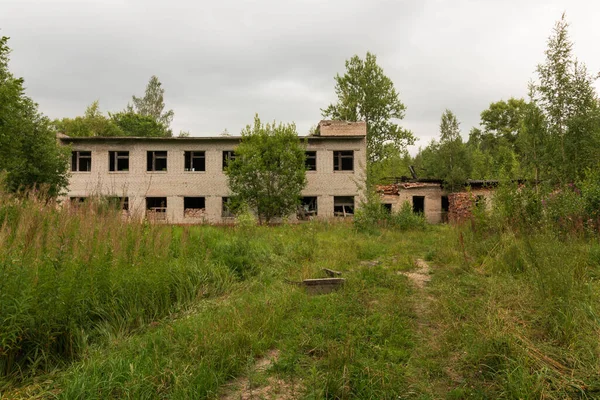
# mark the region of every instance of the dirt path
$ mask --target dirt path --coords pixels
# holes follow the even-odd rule
[[[294,384],[272,376],[268,376],[267,373],[272,364],[276,362],[279,357],[279,350],[272,350],[263,357],[257,360],[248,375],[237,379],[228,384],[225,393],[221,396],[221,400],[255,400],[272,399],[291,400],[297,398],[298,393],[301,389],[298,384]]]

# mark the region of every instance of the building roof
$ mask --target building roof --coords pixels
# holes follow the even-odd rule
[[[130,137],[126,136],[112,137],[100,137],[96,136],[90,137],[73,137],[58,133],[57,138],[64,142],[106,142],[143,141],[155,141],[164,142],[169,141],[192,142],[219,141],[240,141],[243,136],[206,136],[184,137]],[[329,140],[353,140],[360,139],[363,137],[352,135],[338,135],[334,136],[299,136],[299,139],[306,139],[310,141]]]

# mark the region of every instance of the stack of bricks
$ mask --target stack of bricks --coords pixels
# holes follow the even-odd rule
[[[472,211],[475,204],[475,199],[471,192],[459,192],[457,193],[452,193],[448,195],[449,204],[448,219],[450,223],[460,223],[465,221],[471,219],[472,215]]]

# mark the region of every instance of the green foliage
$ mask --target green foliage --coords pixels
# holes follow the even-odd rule
[[[24,191],[33,188],[42,188],[46,194],[52,197],[57,195],[67,186],[68,149],[60,146],[52,129],[49,120],[38,111],[37,106],[24,92],[23,79],[14,77],[8,68],[9,56],[8,37],[0,37],[0,173],[5,174],[4,183],[7,189],[13,192]]]
[[[61,120],[55,120],[54,125],[57,131],[68,136],[77,137],[91,137],[95,136],[102,137],[112,137],[125,136],[126,134],[113,120],[103,115],[99,108],[99,101],[94,101],[86,110],[84,116],[80,116],[73,118],[64,118]]]
[[[163,136],[172,136],[172,133],[169,128],[174,116],[173,110],[164,111],[165,104],[164,101],[164,90],[161,83],[156,76],[153,75],[150,79],[147,85],[144,97],[139,97],[133,96],[132,101],[133,105],[128,105],[125,111],[126,114],[133,113],[152,118],[157,124],[165,127],[165,132]]]
[[[404,202],[398,212],[393,212],[385,208],[381,202],[379,195],[374,192],[370,192],[367,196],[366,200],[361,203],[361,207],[355,214],[354,219],[354,223],[360,232],[376,232],[377,228],[388,227],[402,231],[405,230],[424,229],[427,225],[425,217],[421,214],[414,214],[410,202]]]
[[[256,212],[260,222],[264,221],[268,224],[272,219],[285,217],[296,211],[302,190],[306,184],[305,167],[305,153],[296,132],[295,124],[262,124],[257,114],[253,126],[248,125],[242,132],[242,139],[240,144],[235,150],[236,157],[228,165],[226,171],[229,186],[238,203],[242,203],[247,205]]]
[[[322,109],[323,116],[338,120],[357,121],[367,121],[367,152],[369,165],[384,159],[386,146],[392,146],[398,151],[404,151],[406,146],[414,144],[415,138],[411,132],[402,128],[392,120],[404,118],[405,108],[390,78],[385,75],[382,68],[378,65],[375,54],[367,52],[364,61],[357,54],[345,62],[346,72],[343,76],[335,75],[336,85],[335,89],[338,100],[336,104],[330,104],[326,109]]]
[[[171,136],[170,131],[163,125],[155,120],[153,117],[130,112],[118,112],[120,113],[110,114],[112,122],[127,136],[138,137],[160,137]]]

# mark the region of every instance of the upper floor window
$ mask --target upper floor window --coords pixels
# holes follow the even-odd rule
[[[305,154],[305,166],[307,171],[316,171],[316,157],[317,159],[316,151],[306,151]]]
[[[334,151],[333,154],[334,155],[333,160],[333,171],[353,171],[354,167],[353,158],[353,151],[351,150],[349,151]]]
[[[116,171],[129,171],[129,151],[109,151],[109,171],[113,172]]]
[[[167,151],[147,151],[147,171],[167,171]]]
[[[184,166],[184,171],[205,171],[205,151],[185,151],[184,154],[185,161]]]
[[[78,172],[91,172],[91,151],[72,151],[71,170]]]
[[[223,156],[222,160],[223,160],[222,164],[223,166],[223,170],[225,170],[226,169],[228,165],[230,160],[235,160],[236,156],[234,151],[223,151]]]

